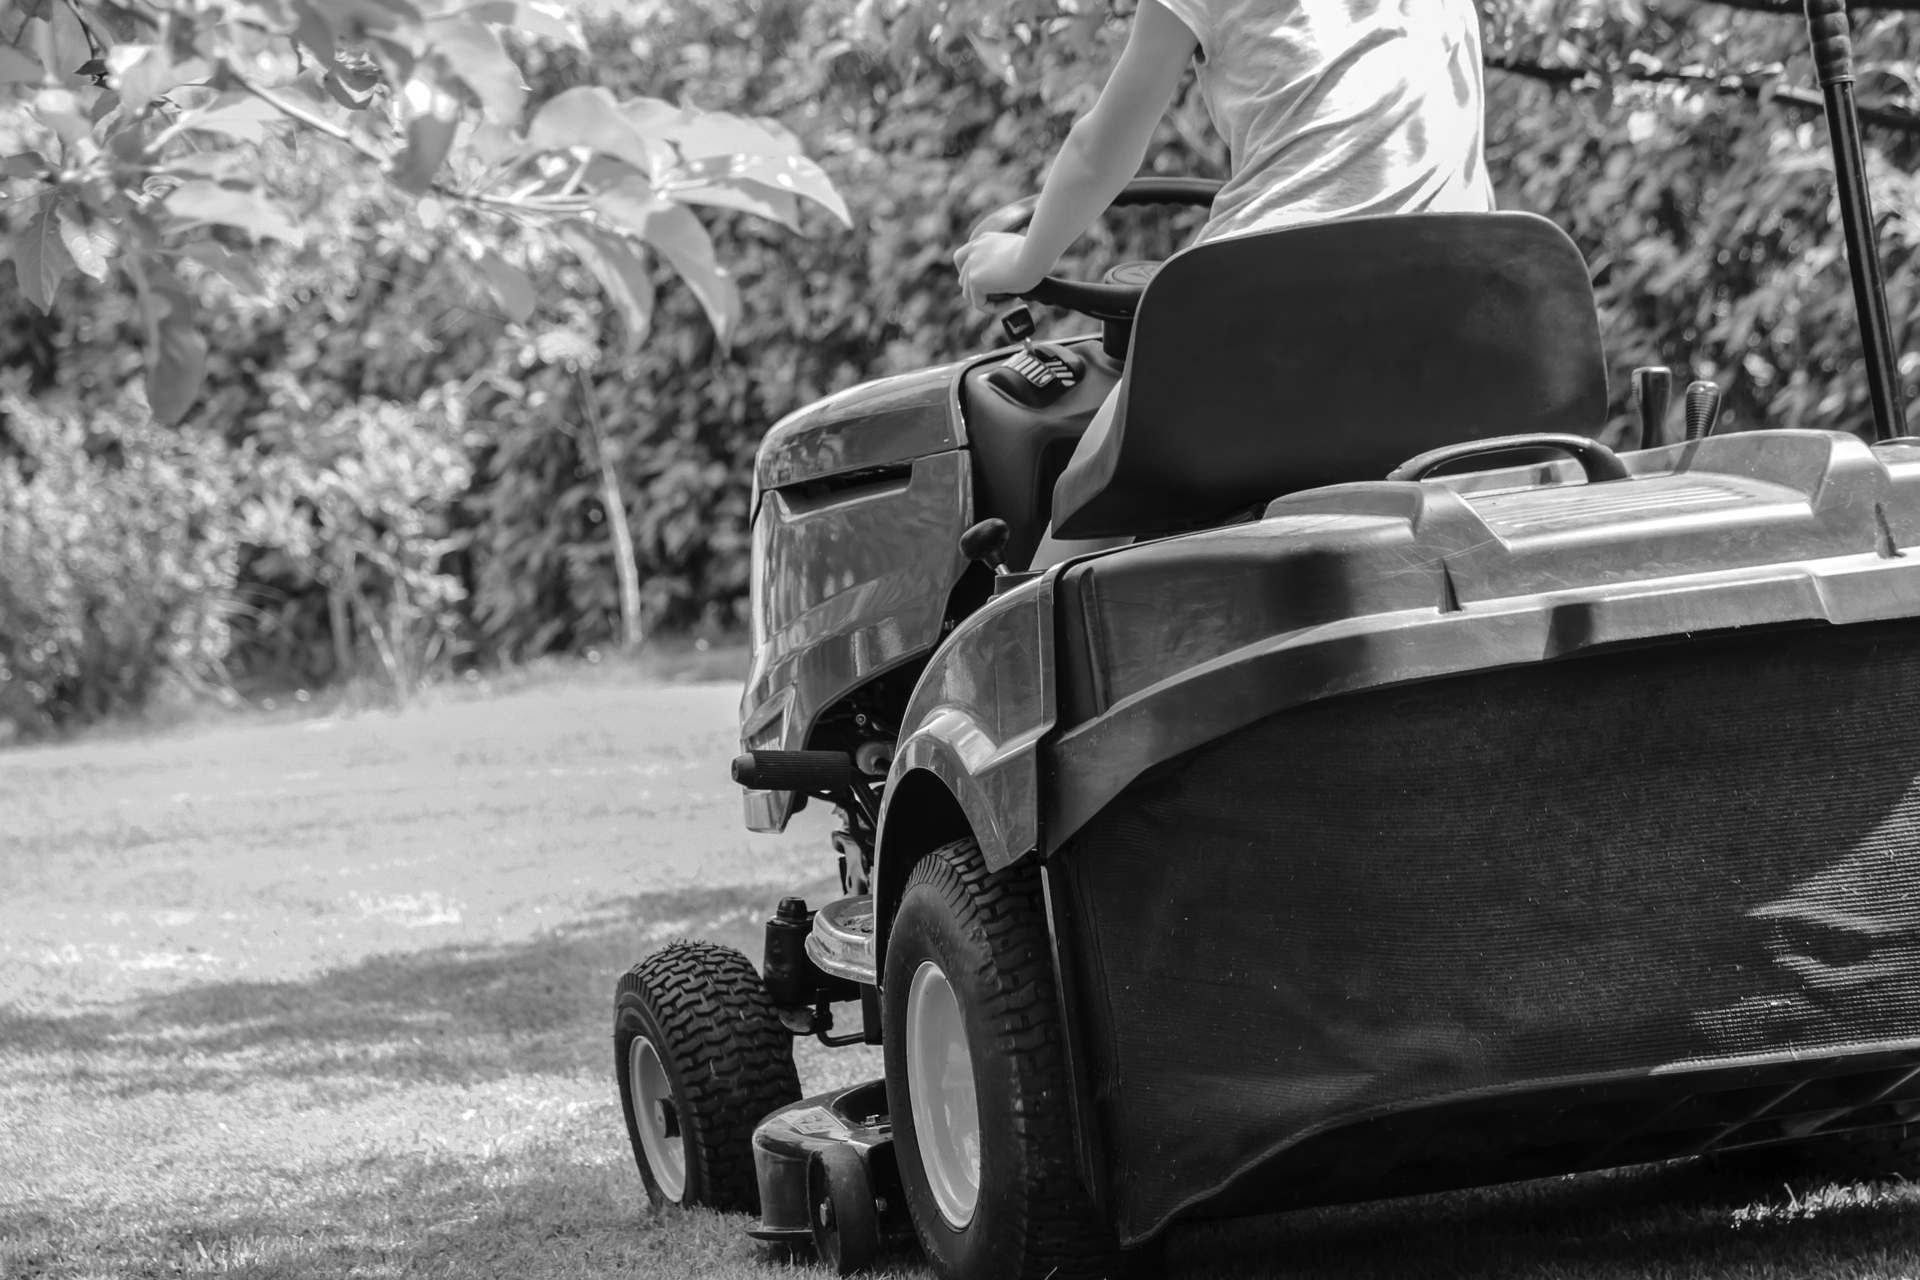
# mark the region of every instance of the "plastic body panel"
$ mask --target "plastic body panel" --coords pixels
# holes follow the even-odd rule
[[[960,533],[981,515],[1006,513],[1020,532],[1015,554],[1029,556],[1045,520],[1049,465],[1057,468],[1119,374],[1097,351],[1097,338],[1068,340],[1087,362],[1086,380],[1059,402],[1042,410],[1025,409],[984,386],[984,375],[1012,352],[1003,348],[966,361],[868,383],[823,399],[783,419],[766,435],[757,458],[752,582],[755,653],[741,708],[742,742],[747,749],[805,749],[819,713],[876,676],[927,655],[940,640],[946,609],[965,566],[957,546]],[[756,831],[781,831],[796,804],[791,792],[747,792],[746,825]],[[962,398],[980,420],[978,435],[969,432]]]
[[[1725,629],[1797,622],[1847,623],[1920,615],[1920,552],[1901,552],[1920,536],[1920,453],[1870,449],[1851,435],[1771,430],[1623,455],[1636,477],[1589,487],[1569,463],[1425,481],[1334,486],[1278,499],[1259,522],[1127,548],[1068,569],[1059,588],[1061,729],[1047,745],[1049,789],[1042,799],[1046,848],[1052,850],[1155,764],[1292,705],[1384,685],[1559,658],[1602,647]]]
[[[1076,1008],[1098,1081],[1112,1202],[1124,1235],[1139,1239],[1184,1212],[1293,1204],[1662,1158],[1920,1117],[1920,698],[1920,619],[1750,629],[1386,687],[1292,707],[1169,762],[1125,791],[1048,864],[1076,899],[1073,951],[1096,998]],[[1728,1076],[1765,1065],[1774,1088],[1710,1102]],[[1809,1080],[1832,1072],[1874,1073],[1835,1093]],[[1906,1064],[1882,1075],[1889,1050]]]
[[[868,382],[826,397],[788,415],[770,429],[756,456],[755,489],[762,493],[801,482],[885,466],[961,447],[965,442],[964,427],[953,405],[955,382],[964,364],[951,364]]]
[[[997,870],[1039,846],[1040,740],[1054,725],[1052,627],[1053,579],[1043,576],[992,600],[964,622],[930,661],[905,714],[880,821],[882,855],[877,873],[877,901],[888,901],[890,871],[885,856],[888,817],[901,780],[920,770],[936,776],[963,808],[989,867]]]
[[[762,1208],[761,1225],[749,1234],[769,1242],[811,1243],[813,1237],[808,1192],[808,1168],[813,1155],[829,1146],[846,1145],[864,1162],[877,1203],[887,1206],[878,1211],[878,1224],[885,1240],[901,1244],[913,1237],[893,1151],[892,1131],[883,1082],[873,1081],[815,1096],[787,1106],[764,1118],[755,1128],[752,1144]]]
[[[1099,338],[1089,338],[1059,343],[1086,362],[1082,380],[1052,404],[1040,410],[1019,405],[993,387],[987,378],[1005,357],[985,359],[967,370],[962,383],[962,397],[975,472],[976,518],[998,517],[1008,522],[1010,534],[1005,551],[1006,562],[1017,569],[1028,565],[1050,517],[1054,483],[1095,414],[1120,379],[1119,366],[1101,352]]]
[[[832,489],[813,499],[796,490],[774,490],[762,496],[754,526],[755,651],[742,702],[742,739],[749,749],[803,749],[817,714],[850,690],[930,650],[939,640],[950,593],[965,566],[956,542],[971,512],[971,476],[966,452],[952,450],[917,459],[872,483]],[[746,792],[747,826],[758,831],[781,831],[793,809],[792,792]]]

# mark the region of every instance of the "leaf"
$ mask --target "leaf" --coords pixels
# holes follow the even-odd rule
[[[535,115],[527,133],[528,148],[534,151],[562,151],[581,146],[623,159],[644,173],[653,173],[656,163],[672,159],[659,144],[650,144],[623,119],[611,94],[599,87],[577,87],[565,91],[546,102]]]
[[[479,23],[440,19],[426,24],[428,43],[454,75],[471,89],[493,118],[509,122],[517,120],[525,107],[527,91],[519,70],[491,29]]]
[[[196,402],[205,379],[208,350],[207,340],[196,329],[190,296],[172,281],[154,286],[145,299],[149,322],[157,341],[147,369],[147,399],[154,418],[165,426],[177,423]]]
[[[206,61],[197,58],[175,64],[164,46],[155,46],[146,50],[143,56],[130,58],[128,54],[139,51],[140,46],[120,46],[112,51],[109,64],[117,68],[125,64],[125,69],[117,74],[115,80],[124,107],[131,114],[138,114],[154,101],[182,85],[206,79],[212,72]]]
[[[64,89],[44,89],[35,95],[33,110],[38,119],[70,148],[91,137],[92,123],[83,115],[79,99],[71,92]]]
[[[65,3],[48,4],[45,11],[49,30],[47,46],[41,58],[42,64],[52,71],[58,80],[64,81],[88,78],[81,71],[82,65],[93,59],[92,48],[78,15]]]
[[[686,206],[655,197],[644,180],[634,178],[591,196],[590,205],[617,228],[640,237],[659,250],[692,289],[702,303],[723,347],[728,346],[741,314],[739,292],[727,272],[718,264],[710,237],[702,224]]]
[[[0,177],[11,178],[38,178],[49,172],[50,167],[44,158],[37,152],[27,151],[0,158]]]
[[[424,18],[419,10],[406,0],[313,0],[297,5],[337,34],[351,38],[371,32],[388,32],[400,27],[419,24]]]
[[[746,156],[777,160],[801,155],[800,146],[792,135],[767,123],[723,112],[674,111],[671,119],[660,119],[655,100],[638,100],[624,108],[630,122],[645,132],[649,126],[662,130],[687,157]]]
[[[209,151],[174,155],[166,163],[166,173],[173,176],[192,176],[219,180],[238,176],[250,157],[241,151]]]
[[[672,199],[680,202],[733,209],[766,218],[798,231],[798,200],[792,193],[751,183],[716,186],[710,185],[674,186],[671,190]]]
[[[46,78],[46,72],[39,62],[27,54],[10,46],[0,45],[0,84],[42,84]]]
[[[491,249],[486,249],[478,260],[478,264],[487,278],[490,286],[508,318],[517,323],[523,324],[532,317],[537,305],[537,295],[533,285],[525,273],[507,262]]]
[[[183,184],[166,197],[161,207],[185,224],[212,223],[236,227],[258,238],[276,238],[297,248],[304,243],[304,234],[283,209],[254,190],[222,186],[210,181],[195,180]]]
[[[267,296],[267,289],[250,262],[213,241],[201,240],[188,245],[182,251],[184,256],[215,272],[242,291],[263,298]]]
[[[63,206],[58,211],[57,221],[62,244],[79,270],[94,280],[104,282],[109,274],[108,260],[117,250],[117,241],[111,230],[103,224],[83,222],[74,212]]]
[[[742,310],[739,292],[729,273],[718,263],[710,237],[698,218],[684,205],[662,201],[651,210],[645,222],[644,238],[663,255],[699,298],[723,348],[729,347]]]
[[[342,70],[337,59],[338,40],[333,26],[309,4],[296,3],[294,7],[297,16],[294,34],[298,44],[305,47],[327,71],[334,75],[342,75]]]
[[[588,48],[584,35],[577,21],[561,5],[545,3],[540,0],[484,0],[461,11],[459,15],[478,21],[504,25],[573,46],[583,51]]]
[[[233,90],[206,106],[183,114],[163,136],[170,136],[189,131],[210,132],[245,142],[259,143],[266,139],[266,124],[282,120],[280,113],[273,107],[243,90]]]
[[[60,238],[57,221],[58,199],[52,201],[31,219],[15,238],[14,261],[20,288],[24,296],[44,313],[49,313],[60,282],[71,262]]]
[[[422,194],[428,190],[450,151],[458,128],[458,120],[430,114],[415,116],[407,125],[407,145],[395,163],[390,176],[399,187],[415,194]]]
[[[677,197],[682,184],[695,188],[722,187],[744,188],[751,191],[782,193],[814,201],[832,213],[843,225],[851,228],[852,222],[845,203],[818,165],[802,156],[775,158],[736,155],[708,157],[690,161],[676,168],[661,184],[663,190]]]
[[[510,128],[497,122],[484,122],[475,127],[468,136],[465,150],[486,165],[494,165],[519,156],[523,149],[521,141]]]
[[[361,110],[370,105],[372,98],[370,94],[365,97],[356,97],[340,76],[329,70],[322,78],[321,82],[325,92],[338,104],[350,110]]]
[[[625,320],[627,350],[630,355],[640,348],[648,332],[653,305],[652,285],[643,261],[624,240],[581,223],[569,222],[561,225],[559,235],[597,278]]]

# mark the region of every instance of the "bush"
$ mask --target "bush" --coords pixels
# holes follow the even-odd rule
[[[32,730],[141,706],[166,676],[197,684],[219,680],[238,556],[234,458],[225,444],[199,433],[155,427],[141,405],[59,409],[25,396],[17,374],[0,385],[0,628],[0,716]]]

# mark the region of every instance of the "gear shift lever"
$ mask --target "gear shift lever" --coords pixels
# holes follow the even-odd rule
[[[1671,371],[1663,366],[1648,366],[1633,369],[1632,380],[1640,422],[1640,449],[1649,449],[1665,444],[1665,425],[1671,400],[1673,381]]]
[[[1686,439],[1691,442],[1711,435],[1717,425],[1722,403],[1722,391],[1713,381],[1700,380],[1689,385],[1685,396]]]

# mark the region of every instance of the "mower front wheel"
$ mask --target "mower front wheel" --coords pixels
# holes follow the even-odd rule
[[[1027,863],[990,873],[972,839],[945,846],[924,858],[910,873],[888,942],[883,993],[886,1070],[899,1170],[916,1231],[933,1266],[948,1280],[1032,1280],[1110,1277],[1130,1268],[1113,1231],[1080,1183],[1068,1099],[1068,1065],[1038,872]]]
[[[652,1203],[757,1212],[760,1206],[751,1142],[754,1126],[770,1112],[801,1098],[790,1035],[781,1024],[749,959],[732,948],[701,942],[680,942],[649,955],[620,979],[616,992],[615,1028],[616,1072],[629,1137],[642,1179]]]

